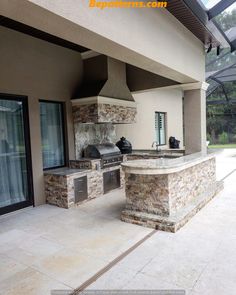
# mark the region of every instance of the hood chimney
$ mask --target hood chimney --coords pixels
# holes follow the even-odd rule
[[[100,55],[84,60],[84,74],[83,81],[78,90],[76,95],[76,99],[72,100],[74,123],[134,123],[136,115],[136,104],[132,95],[126,83],[126,64],[118,60],[102,55]]]

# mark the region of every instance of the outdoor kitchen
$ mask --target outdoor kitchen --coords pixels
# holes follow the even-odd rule
[[[137,103],[127,85],[126,66],[123,62],[104,56],[100,55],[84,60],[84,74],[83,81],[74,97],[71,101],[73,118],[76,159],[70,159],[67,167],[44,171],[46,202],[64,208],[71,208],[84,202],[101,196],[115,189],[125,189],[126,197],[126,204],[120,218],[124,221],[157,229],[175,232],[182,226],[215,195],[222,187],[222,183],[216,182],[215,169],[215,156],[206,152],[185,154],[185,149],[172,134],[168,139],[164,129],[166,123],[166,114],[155,112],[155,126],[161,126],[158,141],[149,142],[150,149],[133,149],[131,142],[123,136],[117,142],[117,131],[119,126],[124,126],[122,130],[126,132],[125,126],[135,126],[138,115],[137,110]]]
[[[137,109],[136,103],[126,83],[126,68],[124,63],[105,56],[99,56],[84,61],[84,80],[72,102],[72,107],[76,156],[76,160],[70,160],[68,167],[44,171],[45,187],[45,192],[47,203],[59,206],[65,208],[69,208],[81,203],[100,196],[114,189],[120,189],[124,188],[124,173],[121,167],[122,162],[138,159],[155,159],[161,157],[178,157],[184,154],[184,149],[174,149],[166,150],[161,153],[154,148],[151,148],[152,143],[150,143],[150,150],[144,150],[132,151],[132,144],[123,137],[117,142],[116,125],[122,125],[132,124],[136,123]],[[95,63],[98,67],[93,67]],[[94,69],[100,69],[96,72]]]
[[[99,56],[84,61],[84,77],[82,85],[80,85],[78,93],[72,101],[72,106],[76,155],[76,160],[69,160],[69,167],[46,171],[44,172],[45,184],[45,191],[47,202],[54,205],[65,208],[69,208],[84,201],[98,197],[114,189],[121,188],[124,186],[124,175],[121,168],[121,164],[124,160],[120,150],[115,144],[116,135],[115,130],[115,124],[131,124],[135,122],[136,114],[136,104],[126,83],[126,68],[124,63],[105,56]]]
[[[0,58],[0,295],[156,295],[160,294],[219,295],[235,295],[236,235],[236,98],[236,0],[172,0],[168,1],[61,0],[57,1],[37,0],[0,0]]]
[[[89,144],[83,151],[83,156],[77,160],[71,160],[69,168],[61,168],[49,171],[45,171],[45,190],[48,203],[65,208],[70,208],[81,203],[101,196],[115,189],[125,189],[126,197],[126,204],[121,214],[121,220],[128,222],[161,230],[175,232],[179,229],[189,220],[217,194],[223,187],[223,183],[216,181],[215,153],[197,153],[185,156],[183,149],[169,149],[161,151],[155,150],[132,150],[132,144],[123,137],[115,144],[111,143]]]

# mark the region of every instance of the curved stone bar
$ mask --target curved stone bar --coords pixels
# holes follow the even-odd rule
[[[125,209],[122,213],[121,218],[124,221],[142,225],[157,229],[174,232],[180,228],[223,188],[223,184],[216,181],[216,176],[215,155],[212,153],[198,153],[175,159],[135,160],[123,163],[122,168],[125,173],[126,203]]]
[[[161,174],[166,174],[175,173],[191,167],[208,160],[215,158],[215,153],[197,153],[189,155],[173,159],[164,158],[140,160],[129,161],[122,164],[123,170],[126,172],[134,174],[146,174],[150,175]]]

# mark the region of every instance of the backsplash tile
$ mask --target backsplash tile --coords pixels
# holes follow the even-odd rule
[[[75,136],[76,158],[77,159],[81,158],[82,157],[83,149],[89,144],[97,144],[101,143],[110,142],[115,143],[116,139],[115,125],[111,124],[112,123],[102,124],[90,124],[76,123],[74,124]]]

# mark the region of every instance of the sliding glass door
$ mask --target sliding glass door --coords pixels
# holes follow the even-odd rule
[[[27,102],[25,97],[12,96],[0,94],[0,99],[0,214],[6,213],[18,209],[31,205],[33,197],[32,196],[31,167],[29,136],[28,121],[27,106]]]

